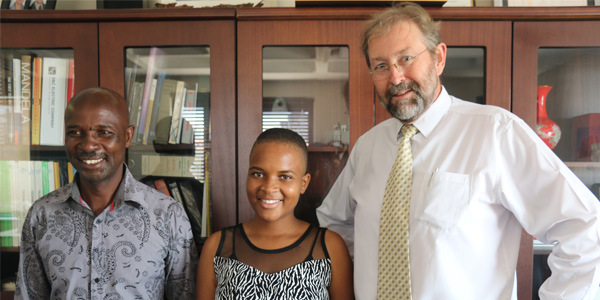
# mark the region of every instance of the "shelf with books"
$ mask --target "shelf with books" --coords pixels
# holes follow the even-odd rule
[[[3,48],[0,57],[0,125],[0,144],[25,145],[62,145],[64,136],[63,123],[64,109],[69,99],[73,96],[75,90],[74,79],[74,62],[72,49],[47,49]]]
[[[59,161],[45,160],[0,160],[0,186],[4,187],[0,190],[0,247],[18,247],[20,243],[21,230],[26,215],[30,207],[34,201],[66,184],[73,181],[75,171],[71,164],[64,159]]]

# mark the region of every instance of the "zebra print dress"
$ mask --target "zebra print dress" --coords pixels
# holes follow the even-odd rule
[[[326,229],[310,226],[307,230],[295,243],[282,249],[270,250],[261,249],[253,245],[246,235],[243,226],[239,224],[222,230],[221,240],[214,261],[215,274],[218,284],[215,295],[215,299],[237,299],[329,299],[328,290],[331,279],[331,263],[325,245],[324,234]]]

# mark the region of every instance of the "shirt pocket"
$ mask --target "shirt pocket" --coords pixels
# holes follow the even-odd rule
[[[430,226],[440,230],[453,228],[461,217],[464,212],[467,208],[470,198],[470,183],[471,185],[470,175],[464,174],[437,171],[427,175],[424,182],[428,183],[423,187],[424,194],[417,207],[416,214],[416,218],[420,221]]]

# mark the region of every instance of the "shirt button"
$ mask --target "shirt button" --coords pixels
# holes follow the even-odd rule
[[[102,220],[101,219],[97,219],[96,222],[96,224],[101,224],[102,222]]]
[[[97,283],[100,281],[99,278],[97,278],[94,280],[96,284]]]

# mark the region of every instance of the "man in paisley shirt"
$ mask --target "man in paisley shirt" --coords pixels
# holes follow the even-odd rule
[[[116,92],[102,88],[91,88],[80,92],[71,99],[65,111],[65,146],[67,157],[77,171],[73,182],[37,200],[30,208],[23,227],[15,299],[173,299],[182,300],[195,298],[195,275],[198,256],[189,221],[181,204],[169,197],[135,180],[125,163],[126,149],[130,146],[134,130],[129,124],[128,106],[125,99]]]

